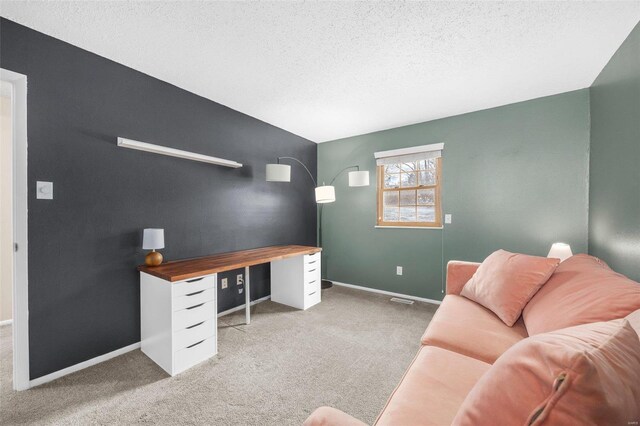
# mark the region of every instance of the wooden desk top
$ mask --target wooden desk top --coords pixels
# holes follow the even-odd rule
[[[316,253],[321,251],[321,248],[308,246],[290,245],[274,246],[219,254],[197,258],[167,262],[155,267],[149,267],[145,265],[138,266],[138,270],[171,282],[179,281],[200,276],[242,268],[296,256]]]

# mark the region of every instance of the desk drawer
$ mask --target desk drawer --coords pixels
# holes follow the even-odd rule
[[[317,291],[309,291],[305,292],[304,303],[304,309],[307,309],[312,306],[319,303],[321,300],[321,293],[320,289],[315,290]]]
[[[320,271],[321,271],[319,263],[318,266],[304,271],[304,283],[307,284],[312,282],[313,281],[319,281],[321,277]]]
[[[322,253],[318,252],[310,255],[304,255],[304,261],[305,265],[311,265],[315,264],[320,263],[320,256],[321,254]]]
[[[181,310],[201,303],[210,301],[215,300],[215,288],[207,288],[209,289],[200,290],[181,296],[174,297],[172,303],[172,310],[175,311]]]
[[[215,355],[216,351],[216,337],[212,337],[207,339],[201,340],[183,349],[178,350],[174,353],[173,368],[174,375],[175,374],[179,373]]]
[[[173,333],[173,345],[174,351],[181,350],[202,340],[216,336],[216,320],[210,319],[184,329]]]
[[[186,280],[181,282],[173,283],[172,286],[172,297],[177,297],[196,292],[206,289],[211,288],[216,288],[216,284],[217,278],[216,274],[208,276]]]
[[[320,277],[319,276],[312,279],[306,280],[304,283],[304,287],[306,292],[309,289],[313,289],[320,285],[321,281]]]
[[[214,319],[216,310],[215,301],[209,301],[181,310],[173,312],[173,322],[172,331],[178,331],[197,324],[203,321]]]

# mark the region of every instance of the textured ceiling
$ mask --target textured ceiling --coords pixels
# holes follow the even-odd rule
[[[260,2],[74,2],[0,2],[0,15],[158,78],[319,143],[320,142],[468,112],[577,89],[589,86],[640,18],[640,2]]]

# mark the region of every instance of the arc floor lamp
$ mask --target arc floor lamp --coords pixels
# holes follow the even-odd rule
[[[355,165],[346,167],[338,172],[332,179],[329,185],[318,186],[316,180],[304,163],[293,157],[277,157],[277,164],[266,164],[266,181],[273,182],[291,182],[291,166],[287,164],[280,164],[280,161],[286,159],[295,161],[301,165],[306,171],[312,180],[315,186],[315,193],[316,203],[320,204],[318,237],[319,241],[319,246],[322,247],[322,215],[324,204],[335,202],[335,188],[333,184],[338,177],[347,170],[356,169],[348,173],[349,186],[354,187],[369,186],[369,171],[361,171],[359,166]],[[330,280],[322,280],[322,289],[330,288],[333,284]]]

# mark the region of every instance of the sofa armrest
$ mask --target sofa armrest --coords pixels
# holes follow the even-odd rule
[[[323,406],[317,409],[304,421],[303,426],[367,426],[366,424],[355,418],[335,408]]]
[[[480,265],[480,263],[473,262],[457,261],[453,260],[448,262],[447,266],[446,289],[446,294],[452,294],[459,295],[461,292],[464,286],[474,274]]]

